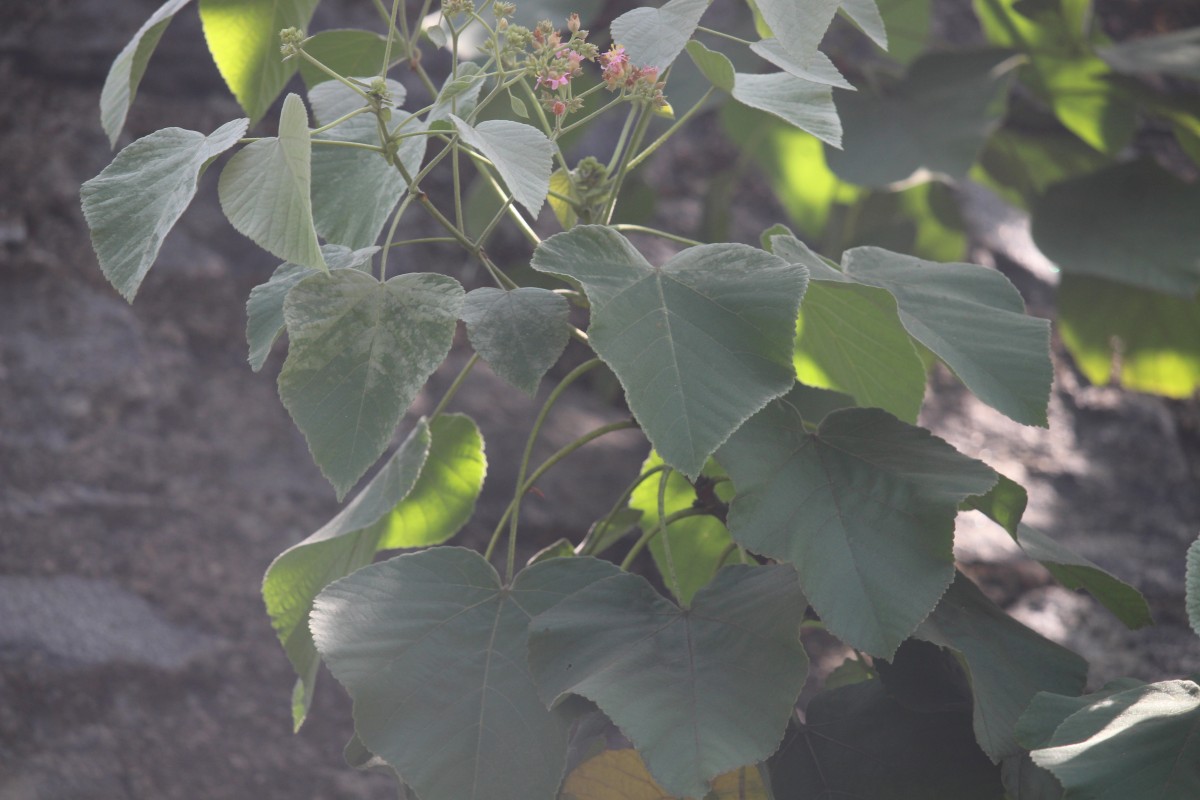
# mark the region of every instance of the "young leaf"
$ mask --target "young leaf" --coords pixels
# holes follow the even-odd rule
[[[872,800],[1001,800],[1005,797],[997,770],[973,742],[968,711],[955,706],[927,710],[915,708],[890,695],[880,680],[870,680],[819,693],[806,708],[806,722],[790,728],[779,751],[769,762],[773,788],[777,798],[839,798]]]
[[[852,91],[857,89],[843,77],[835,66],[824,53],[815,50],[812,60],[806,65],[795,60],[787,49],[774,37],[751,44],[750,48],[753,52],[785,72],[803,80],[819,84],[832,86]]]
[[[838,97],[837,108],[844,131],[842,150],[826,150],[829,167],[842,179],[862,186],[885,186],[907,179],[920,169],[957,178],[965,177],[1003,115],[1003,106],[995,101],[1006,88],[1006,81],[997,79],[993,72],[998,63],[1011,55],[1007,52],[983,51],[964,53],[939,53],[925,56],[914,63],[905,78],[885,95],[863,92]]]
[[[670,568],[662,541],[666,535],[671,551],[671,560],[679,586],[678,602],[688,605],[696,592],[710,581],[722,565],[737,562],[739,553],[730,549],[732,541],[724,523],[713,515],[699,515],[676,521],[650,541],[650,550],[665,584],[671,589]],[[659,527],[658,493],[661,476],[656,474],[640,484],[630,497],[629,507],[639,513],[639,523],[644,534]],[[663,505],[667,515],[692,507],[697,499],[696,488],[679,473],[672,471],[667,484]],[[723,476],[723,471],[711,459],[705,466],[702,478]],[[651,452],[642,466],[642,472],[664,463],[656,453]],[[717,497],[726,502],[728,497]]]
[[[1064,275],[1058,289],[1058,331],[1077,365],[1091,383],[1101,386],[1115,381],[1126,388],[1179,399],[1191,397],[1200,387],[1200,297],[1189,299],[1106,280],[1082,276]],[[1146,266],[1147,260],[1140,259],[1130,265]]]
[[[283,61],[280,54],[280,30],[288,28],[306,29],[320,0],[200,0],[200,15],[208,47],[222,76],[244,110],[255,122],[261,119],[297,69],[296,60]]]
[[[337,73],[344,76],[365,76],[378,74],[386,52],[386,38],[370,31],[355,29],[323,30],[307,40],[304,46],[305,51]],[[311,89],[319,84],[333,80],[329,75],[306,60],[299,60],[299,71],[305,86]],[[403,46],[404,40],[397,37],[392,54],[394,58],[403,53],[395,44]]]
[[[535,395],[539,381],[561,355],[569,339],[569,305],[565,298],[545,289],[524,287],[509,292],[493,288],[480,288],[466,294],[462,314],[472,346],[500,377],[530,395]]]
[[[808,661],[797,635],[805,604],[792,569],[780,566],[755,568],[738,565],[723,569],[711,583],[696,594],[690,609],[681,609],[663,598],[642,577],[616,570],[534,618],[530,626],[529,663],[544,701],[553,704],[571,693],[592,699],[634,743],[656,781],[669,793],[686,797],[705,797],[712,780],[726,771],[764,759],[777,747],[807,673]]]
[[[747,106],[767,112],[835,147],[841,147],[842,126],[832,99],[832,89],[828,86],[810,82],[784,72],[767,74],[736,73],[732,94],[735,99]]]
[[[164,240],[195,195],[199,176],[212,159],[235,145],[247,130],[248,120],[242,119],[227,123],[209,135],[177,128],[160,130],[130,144],[99,175],[83,184],[81,191],[82,209],[91,234],[92,243],[104,275],[123,297],[131,302],[145,276],[153,264]]]
[[[279,128],[279,136],[266,138],[251,143],[230,160],[222,172],[218,185],[219,197],[223,211],[233,227],[269,252],[291,263],[323,270],[327,269],[313,224],[311,194],[311,142],[305,105],[298,95],[290,94],[284,102]]]
[[[255,372],[260,370],[270,353],[272,346],[285,327],[283,309],[286,296],[293,286],[319,270],[285,262],[278,267],[267,282],[252,289],[247,304],[247,339],[249,347],[249,363]],[[321,250],[329,270],[362,268],[380,248],[371,247],[353,251],[340,245],[324,245]]]
[[[579,226],[544,241],[534,253],[532,264],[536,270],[570,277],[582,282],[592,306],[591,345],[620,379],[633,413],[664,460],[690,477],[698,475],[710,455],[738,426],[770,400],[785,393],[794,383],[791,355],[797,310],[807,282],[807,270],[759,250],[738,244],[705,245],[684,250],[659,269],[650,265],[622,235],[602,226]]]
[[[437,121],[448,120],[452,113],[464,117],[469,115],[474,109],[486,78],[481,68],[472,62],[466,62],[459,65],[457,77],[448,78],[437,96],[434,106],[426,117],[426,123],[431,124]]]
[[[1032,234],[1038,247],[1069,275],[1090,275],[1191,300],[1200,288],[1200,228],[1194,223],[1200,213],[1200,187],[1182,182],[1148,159],[1115,166],[1054,185],[1032,207]]]
[[[887,659],[932,610],[954,577],[952,542],[957,505],[966,497],[988,491],[998,476],[985,465],[962,455],[924,429],[905,424],[879,409],[849,409],[831,412],[811,434],[792,404],[785,398],[771,404],[741,427],[719,451],[717,460],[728,470],[736,489],[728,522],[733,539],[752,551],[796,565],[805,594],[830,631],[853,647]]]
[[[843,272],[859,282],[889,290],[897,300],[901,320],[911,335],[941,358],[979,399],[1022,424],[1045,426],[1053,371],[1049,356],[1049,322],[1025,315],[1023,299],[1009,281],[998,272],[971,264],[938,264],[868,246],[849,250],[843,256]]]
[[[1186,582],[1186,607],[1189,621],[1193,630],[1200,636],[1200,538],[1189,547],[1187,555]]]
[[[673,800],[654,780],[635,749],[605,750],[583,763],[568,774],[563,787],[563,797],[574,800]],[[712,790],[704,796],[706,800],[771,800],[758,768],[754,766],[747,766],[720,776],[713,781]]]
[[[1032,751],[1033,762],[1052,772],[1062,783],[1070,796],[1090,800],[1124,800],[1128,798],[1160,798],[1164,800],[1188,800],[1200,796],[1200,686],[1191,681],[1175,680],[1133,688],[1112,695],[1069,716],[1057,729],[1046,747]]]
[[[328,124],[358,109],[365,107],[367,103],[361,95],[338,81],[326,81],[311,88],[308,93],[314,119],[321,125]],[[390,78],[385,80],[385,85],[393,113],[402,106],[406,98],[407,88],[402,84]],[[372,129],[376,134],[373,144],[378,144],[378,128],[372,121]],[[341,131],[340,127],[334,130]]]
[[[455,126],[462,141],[490,159],[516,201],[525,207],[533,217],[537,217],[548,194],[555,145],[539,130],[526,124],[508,120],[488,120],[473,127],[452,113],[449,118]]]
[[[686,49],[691,59],[713,86],[726,92],[731,92],[734,86],[735,78],[735,69],[728,57],[718,51],[711,50],[698,41],[691,41],[686,44]]]
[[[385,449],[402,414],[450,350],[464,291],[454,278],[426,273],[405,274],[380,283],[369,275],[353,270],[341,270],[328,274],[316,273],[295,286],[288,295],[283,309],[291,346],[279,380],[280,397],[306,438],[316,462],[342,498]]]
[[[1087,677],[1087,663],[1074,653],[1046,639],[1013,619],[993,603],[967,578],[959,574],[931,615],[915,632],[916,637],[956,651],[965,663],[974,699],[973,724],[976,740],[994,762],[1022,753],[1015,730],[1018,719],[1038,691],[1072,694],[1082,691]]]
[[[100,102],[101,124],[109,139],[111,146],[115,147],[149,61],[160,39],[176,13],[192,0],[167,0],[141,27],[118,55],[111,66],[101,93]]]
[[[510,588],[502,586],[496,571],[477,553],[459,548],[437,548],[368,566],[326,588],[317,599],[310,622],[317,647],[335,677],[346,687],[354,701],[355,730],[366,747],[392,765],[423,800],[554,800],[565,765],[567,725],[561,715],[545,710],[525,661],[530,618],[617,568],[594,559],[554,559],[523,570]]]
[[[661,72],[671,65],[684,49],[699,23],[711,0],[669,0],[659,8],[642,7],[631,10],[614,19],[610,27],[613,42],[624,47],[632,64],[638,67],[655,67]]]
[[[843,0],[757,0],[757,6],[766,24],[792,57],[804,66],[812,63],[820,43]]]

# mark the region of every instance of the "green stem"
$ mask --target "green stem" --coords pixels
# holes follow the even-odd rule
[[[720,38],[735,42],[747,46],[752,46],[754,42],[717,30],[701,26],[696,28],[697,32],[708,34]]]
[[[680,597],[680,587],[671,552],[669,535],[665,531],[666,525],[665,496],[670,476],[673,470],[668,469],[663,471],[660,477],[657,498],[657,510],[659,522],[658,528],[661,533],[661,537],[665,559],[667,563],[671,590],[676,597]]]
[[[714,578],[726,560],[735,549],[741,551],[742,557],[742,563],[746,564],[745,554],[736,543],[731,541],[724,549],[716,561],[713,572]]]
[[[404,246],[420,244],[445,243],[457,243],[457,240],[452,237],[423,237],[393,242],[387,245],[388,248],[400,247]]]
[[[618,139],[609,162],[606,168],[606,174],[611,175],[625,152],[625,145],[637,116],[638,106],[631,105],[625,121],[619,134]]]
[[[366,150],[383,154],[384,150],[381,146],[357,142],[340,140],[318,139],[313,139],[311,145],[326,147],[340,147]]]
[[[317,59],[306,52],[303,48],[299,48],[297,51],[302,58],[331,78],[341,83],[345,86],[353,91],[369,103],[371,98],[366,91],[355,82],[336,72]]]
[[[627,571],[640,553],[659,532],[666,530],[669,526],[682,519],[697,516],[702,516],[708,513],[700,509],[686,508],[671,514],[661,523],[642,535],[634,545],[620,565],[622,569]]]
[[[350,112],[327,124],[314,129],[310,130],[310,135],[315,135],[326,132],[363,113],[371,112],[373,109],[367,105]]]
[[[413,195],[407,194],[398,207],[393,217],[386,240],[387,244],[384,248],[380,258],[379,277],[380,283],[386,280],[388,258],[401,217],[413,199]]]
[[[606,103],[596,110],[568,125],[563,127],[559,132],[560,136],[566,134],[583,125],[619,104],[623,99],[618,97]]]
[[[640,164],[660,147],[699,111],[716,90],[715,87],[710,87],[705,93],[684,115],[679,118],[661,135],[652,143],[629,162],[627,169],[632,170],[637,168]]]
[[[385,77],[391,62],[391,56],[397,32],[396,28],[398,15],[402,0],[393,0],[392,8],[389,21],[389,28],[385,48],[385,54],[379,75]]]
[[[523,77],[518,82],[524,92],[532,104],[542,126],[544,133],[550,138],[554,139],[554,129],[550,124],[540,103],[533,89]],[[560,148],[555,143],[554,148],[554,154],[562,169],[569,172],[569,168],[562,153]]]
[[[609,226],[618,231],[621,231],[646,234],[683,244],[691,246],[700,246],[702,243],[696,240],[662,231],[654,228],[633,224],[622,223]]]
[[[480,359],[479,353],[473,353],[471,357],[463,367],[433,411],[429,418],[431,422],[442,414],[445,408],[458,391],[470,372]]]
[[[602,363],[599,359],[594,358],[585,362],[566,375],[549,395],[535,421],[527,441],[518,472],[517,491],[514,497],[514,507],[510,519],[508,543],[508,553],[506,563],[506,584],[511,582],[515,567],[516,545],[520,508],[520,500],[524,497],[522,490],[526,481],[526,476],[533,449],[541,429],[550,411],[567,388],[579,378]]]
[[[598,531],[604,530],[611,525],[614,518],[628,503],[632,495],[643,482],[658,473],[669,468],[664,464],[660,464],[646,470],[626,488],[614,503],[609,512],[594,526],[593,530]],[[596,541],[588,542],[586,537],[579,555],[594,555]]]
[[[610,224],[612,219],[625,178],[629,171],[629,154],[635,151],[639,148],[651,121],[652,114],[647,103],[643,109],[636,126],[631,140],[622,156],[621,163],[617,170],[611,195],[608,200],[604,215],[604,224]]]
[[[598,438],[615,431],[636,428],[637,424],[631,420],[622,420],[596,429],[568,444],[552,455],[533,472],[520,488],[519,496],[526,494],[546,472],[577,450]],[[485,560],[490,560],[511,516],[515,511],[517,498],[515,497],[506,509],[494,530],[484,554]]]

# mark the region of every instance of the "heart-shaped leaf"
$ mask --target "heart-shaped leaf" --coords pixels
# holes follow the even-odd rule
[[[670,0],[659,8],[637,8],[620,15],[610,25],[613,42],[624,47],[632,64],[638,67],[656,67],[661,73],[681,54],[712,0]]]
[[[386,52],[386,38],[370,31],[355,29],[324,30],[309,38],[303,46],[306,52],[338,74],[345,76],[365,76],[378,74]],[[299,64],[300,76],[308,88],[334,80],[325,72],[304,59]],[[393,44],[393,59],[402,54],[404,40],[398,37]]]
[[[142,281],[153,264],[165,238],[195,196],[199,176],[211,160],[235,145],[247,130],[248,120],[242,119],[227,123],[209,135],[177,128],[162,129],[130,144],[99,175],[83,184],[81,191],[82,209],[91,234],[92,243],[104,275],[125,299],[132,301]]]
[[[735,99],[747,106],[767,112],[835,147],[841,147],[843,128],[834,104],[830,86],[811,82],[785,72],[766,74],[737,73],[732,94]]]
[[[525,207],[533,217],[537,217],[548,194],[555,145],[538,129],[523,123],[507,120],[488,120],[473,127],[452,113],[449,118],[455,126],[462,141],[486,156],[493,164],[516,201]]]
[[[565,298],[546,289],[527,288],[505,291],[489,287],[474,290],[467,295],[461,312],[472,346],[500,377],[529,394],[534,394],[542,377],[561,355],[569,339],[569,305]]]
[[[1025,315],[1023,299],[1009,281],[997,271],[971,264],[939,264],[869,246],[847,251],[843,256],[843,272],[861,283],[887,289],[897,300],[901,321],[911,335],[941,358],[979,399],[1017,421],[1029,425],[1045,426],[1053,371],[1049,356],[1049,322]]]
[[[813,433],[786,398],[771,404],[740,428],[719,451],[718,460],[729,472],[737,492],[731,504],[728,523],[733,539],[752,551],[795,564],[806,596],[831,631],[853,647],[887,659],[932,610],[954,576],[952,542],[957,505],[966,497],[986,492],[998,478],[985,464],[966,457],[924,429],[905,424],[879,409],[848,409],[829,413]]]
[[[335,677],[346,687],[354,701],[355,729],[365,747],[392,765],[423,800],[554,800],[565,765],[567,725],[562,715],[545,710],[525,661],[530,618],[610,573],[616,567],[593,559],[554,559],[525,569],[510,587],[503,587],[495,570],[477,553],[459,548],[436,548],[369,566],[327,587],[317,599],[310,624],[318,649]]]
[[[668,463],[690,477],[698,475],[710,455],[738,426],[770,400],[788,391],[795,382],[791,357],[796,315],[807,281],[806,269],[751,247],[734,244],[705,245],[684,250],[660,268],[652,267],[621,234],[601,226],[579,226],[544,241],[534,253],[532,265],[536,270],[571,277],[582,283],[593,308],[589,338],[596,353],[612,368],[625,389],[629,406],[655,448]]]
[[[112,147],[116,145],[150,58],[163,34],[175,15],[192,0],[167,0],[141,27],[117,56],[110,68],[101,93],[100,102],[101,122]]]
[[[530,626],[529,661],[543,699],[550,704],[571,693],[592,699],[634,743],[656,781],[672,795],[703,798],[710,789],[710,781],[729,770],[764,759],[777,747],[807,672],[808,660],[797,636],[805,605],[793,569],[781,566],[756,568],[738,565],[723,569],[710,584],[696,593],[690,609],[681,609],[661,596],[643,578],[611,568],[609,577],[596,581],[535,618]]]
[[[422,419],[401,446],[351,503],[317,532],[280,554],[269,567],[263,582],[263,596],[271,621],[299,678],[293,698],[293,720],[298,730],[310,707],[319,661],[307,622],[315,597],[326,585],[370,563],[378,550],[435,545],[446,541],[466,524],[474,510],[486,469],[482,438],[474,422],[462,415],[444,415],[428,424]]]
[[[218,187],[221,206],[233,227],[269,252],[291,263],[326,270],[313,222],[311,191],[311,141],[305,105],[298,95],[289,94],[283,105],[277,137],[263,138],[248,145],[230,160],[222,172]]]
[[[307,440],[316,462],[342,498],[385,449],[401,416],[450,349],[463,297],[463,289],[453,278],[425,273],[404,274],[382,283],[357,270],[341,270],[331,273],[318,273],[297,284],[287,295],[284,314],[290,341],[289,354],[279,377],[280,397]]]
[[[284,62],[280,54],[280,31],[287,28],[307,29],[319,0],[200,0],[200,15],[208,47],[222,76],[242,107],[254,122],[261,119],[297,69],[297,58]]]
[[[286,296],[293,286],[319,270],[290,263],[285,263],[278,267],[267,282],[256,287],[251,291],[247,304],[247,339],[249,347],[249,362],[254,372],[260,371],[270,353],[272,346],[285,327],[283,309]],[[372,256],[378,251],[379,247],[371,247],[353,251],[340,245],[323,245],[321,251],[329,269],[360,269],[369,264]]]
[[[689,41],[686,46],[688,54],[697,67],[713,86],[727,92],[732,92],[735,81],[735,70],[734,66],[728,57],[718,51],[711,50],[698,41]]]
[[[1072,695],[1082,690],[1087,679],[1087,663],[1076,654],[1046,639],[1013,619],[993,603],[968,579],[960,574],[930,616],[915,633],[916,637],[956,651],[965,663],[974,699],[973,726],[977,742],[994,762],[1023,752],[1014,730],[1018,719],[1039,690]]]

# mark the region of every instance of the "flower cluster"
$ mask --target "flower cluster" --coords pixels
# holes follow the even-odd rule
[[[632,64],[623,46],[614,44],[607,52],[600,54],[598,59],[602,70],[602,77],[609,91],[622,91],[633,97],[653,103],[656,107],[661,108],[667,104],[662,91],[666,83],[658,81],[658,69],[654,67],[637,67]]]

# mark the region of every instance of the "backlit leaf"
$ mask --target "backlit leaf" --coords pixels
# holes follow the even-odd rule
[[[386,38],[370,31],[354,29],[323,30],[310,38],[303,46],[306,52],[338,74],[345,76],[366,76],[378,74],[386,52]],[[327,73],[319,69],[306,60],[299,60],[299,69],[301,77],[307,87],[312,88],[319,84],[333,80]],[[397,37],[392,53],[393,59],[401,54],[404,40]]]
[[[979,399],[1017,421],[1029,425],[1046,426],[1050,386],[1053,374],[1049,356],[1049,322],[1025,314],[1023,300],[1009,281],[997,271],[970,264],[938,264],[868,246],[847,251],[843,257],[843,272],[860,282],[889,290],[897,300],[901,321],[911,335],[941,358]]]
[[[545,709],[525,662],[530,618],[616,568],[594,559],[554,559],[523,570],[510,587],[503,587],[495,570],[476,552],[458,548],[435,548],[368,566],[326,588],[318,597],[310,620],[314,639],[331,672],[347,688],[354,702],[355,730],[365,746],[394,767],[423,800],[554,800],[565,767],[567,725],[563,715]]]
[[[562,296],[541,288],[524,288],[508,291],[488,287],[474,290],[467,295],[461,312],[472,346],[500,377],[529,394],[534,394],[542,377],[561,355],[569,339],[569,304]]]
[[[278,267],[267,282],[256,287],[251,291],[247,304],[247,339],[249,347],[249,362],[254,372],[259,371],[269,355],[273,344],[285,328],[283,309],[286,296],[293,286],[319,270],[290,263],[285,263]],[[321,250],[329,270],[369,267],[370,259],[380,248],[374,247],[353,251],[340,245],[324,245]]]
[[[318,465],[342,497],[382,453],[404,411],[450,350],[464,290],[453,278],[425,273],[404,274],[380,284],[370,275],[354,270],[339,270],[330,274],[318,273],[297,284],[288,295],[283,309],[290,341],[289,353],[279,378],[280,397],[304,435]]]
[[[967,458],[922,428],[911,426],[878,409],[848,409],[829,413],[813,433],[786,398],[772,403],[741,427],[719,451],[718,459],[732,477],[737,492],[731,504],[728,523],[733,539],[754,552],[795,564],[806,596],[829,630],[852,647],[887,658],[929,613],[954,577],[952,545],[956,507],[965,497],[986,492],[998,478],[985,464]]]
[[[530,626],[529,662],[544,702],[553,703],[572,693],[593,700],[635,745],[656,781],[667,791],[683,797],[704,797],[717,775],[766,758],[777,747],[807,672],[808,660],[798,638],[805,603],[790,567],[749,567],[738,565],[723,569],[712,583],[697,592],[690,609],[681,609],[661,596],[643,578],[611,568],[609,577],[596,581],[535,618]]]
[[[104,275],[125,299],[132,301],[142,281],[153,264],[165,238],[195,196],[199,176],[212,159],[235,145],[246,131],[249,121],[242,119],[225,124],[209,135],[177,128],[160,130],[134,142],[122,150],[110,165],[81,187],[82,209],[91,234],[92,243]]]
[[[740,424],[769,401],[789,390],[794,382],[791,354],[796,315],[807,281],[807,270],[761,250],[738,244],[705,245],[685,250],[661,267],[652,267],[621,234],[601,226],[579,226],[544,241],[534,253],[532,265],[539,271],[568,276],[582,282],[593,309],[589,337],[595,352],[611,367],[624,387],[629,406],[656,450],[671,465],[692,478],[700,472],[708,458]]]
[[[734,98],[745,105],[767,112],[835,147],[841,147],[843,130],[832,96],[832,87],[807,81],[785,72],[766,74],[737,73],[732,94]]]
[[[965,663],[974,699],[973,724],[976,740],[993,761],[1022,753],[1014,730],[1018,719],[1038,691],[1072,694],[1082,690],[1087,679],[1087,663],[1074,653],[1050,641],[1013,619],[983,595],[973,582],[959,574],[932,614],[915,632],[916,637],[956,651]]]
[[[457,129],[461,140],[491,160],[515,200],[526,208],[533,217],[537,217],[548,194],[555,145],[540,130],[524,123],[507,120],[489,120],[472,127],[456,116],[450,114],[450,119]]]
[[[261,119],[297,69],[297,58],[284,63],[280,50],[280,30],[293,27],[303,30],[307,28],[319,0],[200,0],[200,15],[208,47],[222,76],[242,107],[254,122]]]
[[[562,789],[562,800],[676,800],[655,782],[635,749],[605,750],[583,763],[568,775]],[[771,800],[757,767],[748,766],[717,777],[714,781],[712,791],[705,796],[705,800]]]
[[[699,23],[711,0],[670,0],[658,8],[636,8],[621,15],[612,22],[610,28],[613,42],[624,47],[632,64],[638,67],[656,67],[660,72],[666,69],[683,51]]]
[[[718,51],[711,50],[698,41],[687,42],[687,51],[692,60],[712,85],[726,92],[731,92],[734,86],[735,76],[735,69],[728,57]]]
[[[263,138],[248,145],[232,158],[222,172],[218,187],[221,206],[233,227],[272,254],[289,262],[318,269],[326,269],[314,227],[311,196],[311,141],[305,105],[298,95],[289,94],[283,105],[278,137]]]
[[[102,127],[108,136],[110,145],[114,147],[121,133],[130,107],[134,101],[149,60],[163,34],[177,12],[192,0],[166,0],[140,28],[117,56],[109,70],[100,96],[100,107]]]

